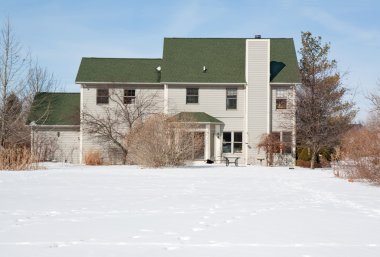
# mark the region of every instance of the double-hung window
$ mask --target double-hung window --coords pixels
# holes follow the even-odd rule
[[[124,92],[124,104],[134,104],[136,99],[135,89],[125,89]]]
[[[98,104],[108,104],[109,102],[109,90],[107,89],[97,89],[97,93],[96,102]]]
[[[276,109],[287,109],[287,105],[288,91],[286,88],[277,88],[276,91]]]
[[[186,88],[186,104],[191,104],[200,102],[199,101],[199,88]]]
[[[237,109],[237,88],[227,88],[226,91],[226,109]]]
[[[242,153],[243,139],[242,132],[223,132],[223,153]]]

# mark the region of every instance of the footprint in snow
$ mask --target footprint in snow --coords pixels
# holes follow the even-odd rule
[[[141,232],[145,232],[145,233],[149,232],[153,232],[153,230],[147,229],[140,229]]]
[[[170,246],[164,248],[168,251],[172,251],[178,249],[178,247]]]
[[[168,231],[170,232],[166,232],[163,234],[168,235],[177,235],[177,233],[176,232],[172,232]]]

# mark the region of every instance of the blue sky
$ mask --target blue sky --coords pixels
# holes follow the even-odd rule
[[[148,1],[144,0],[134,1],[69,1],[33,1],[1,0],[0,20],[10,17],[17,38],[39,61],[41,65],[48,68],[65,87],[65,91],[79,91],[79,87],[74,82],[81,57],[162,57],[163,37],[252,37],[256,34],[260,34],[264,37],[294,37],[297,50],[300,46],[300,31],[310,31],[315,35],[319,35],[327,42],[331,42],[331,57],[337,60],[339,69],[347,74],[343,81],[345,85],[355,91],[355,98],[361,110],[359,120],[365,119],[369,104],[365,99],[365,94],[375,89],[376,83],[380,78],[379,66],[380,54],[380,2],[376,0],[347,1],[333,0],[285,0],[269,1],[259,0],[209,1],[205,0],[175,1]]]

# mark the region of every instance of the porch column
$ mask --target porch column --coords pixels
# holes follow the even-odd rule
[[[168,85],[166,84],[164,84],[164,108],[163,112],[166,114],[168,114],[169,105],[169,101],[168,97],[169,99]]]
[[[220,163],[222,154],[222,139],[221,126],[219,125],[215,125],[214,145],[215,162]]]
[[[206,124],[205,127],[206,127],[205,134],[205,150],[204,154],[205,160],[210,159],[211,155],[210,153],[211,153],[210,149],[211,143],[211,136],[210,134],[211,128],[210,124]]]

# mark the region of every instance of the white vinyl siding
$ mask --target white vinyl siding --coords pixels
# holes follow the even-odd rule
[[[96,104],[97,94],[97,88],[108,88],[110,93],[110,97],[116,98],[112,96],[114,93],[118,94],[120,101],[124,102],[124,90],[129,90],[134,89],[136,101],[138,100],[138,97],[146,97],[153,96],[156,101],[155,110],[150,110],[153,112],[164,112],[164,89],[163,85],[105,85],[92,85],[82,86],[81,93],[82,91],[82,96],[81,111],[89,112],[92,114],[101,116],[105,114],[105,108],[110,108],[115,107],[118,105],[110,99],[108,105]],[[93,135],[89,135],[85,132],[86,128],[82,123],[81,134],[82,142],[81,152],[82,150],[82,162],[86,153],[90,150],[97,150],[101,151],[105,161],[111,163],[118,163],[118,148],[111,144],[106,144],[103,142],[99,142]]]
[[[294,119],[292,106],[292,102],[294,97],[292,87],[288,85],[271,85],[271,103],[272,131],[292,130],[292,119]],[[287,109],[278,109],[276,105],[276,99],[283,99],[287,101]]]
[[[51,150],[51,154],[48,154],[48,161],[52,161],[65,162],[77,164],[79,163],[79,139],[80,141],[79,127],[70,127],[70,128],[63,126],[38,126],[31,132],[32,140],[32,147],[36,152],[39,145],[48,143],[47,147]]]
[[[252,164],[257,162],[257,158],[264,158],[265,154],[261,151],[258,153],[257,145],[262,135],[270,131],[269,94],[269,65],[270,41],[266,39],[259,39],[257,40],[253,39],[251,40],[247,40],[246,47],[246,70],[248,94],[247,99],[247,125],[248,147],[246,147],[247,153],[248,163]]]
[[[205,112],[210,115],[218,119],[222,120],[222,118],[244,118],[244,104],[245,94],[243,86],[235,87],[237,90],[237,108],[232,111],[226,109],[226,89],[232,86],[210,85],[197,85],[199,97],[198,98],[198,104],[186,104],[186,88],[192,88],[192,85],[168,85],[168,111],[173,114],[181,112]]]

